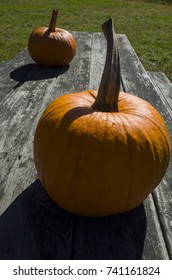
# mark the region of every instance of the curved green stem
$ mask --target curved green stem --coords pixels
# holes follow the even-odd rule
[[[118,111],[118,99],[120,88],[120,71],[119,54],[117,44],[117,40],[113,25],[113,21],[111,17],[110,19],[105,22],[102,26],[102,29],[107,41],[107,49],[106,60],[105,65],[100,84],[96,100],[92,106],[94,108],[101,111],[111,112]]]

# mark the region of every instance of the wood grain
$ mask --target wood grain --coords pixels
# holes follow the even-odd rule
[[[170,259],[172,259],[172,210],[171,212],[172,206],[172,157],[167,171],[157,191],[153,192],[153,196],[157,211],[160,221],[165,241]],[[153,84],[157,91],[164,104],[166,104],[166,108],[171,118],[171,123],[170,130],[171,136],[172,134],[172,84],[164,74],[165,73],[152,73],[148,72],[149,75]]]
[[[153,82],[149,75],[145,70],[140,62],[140,61],[130,43],[125,35],[119,35],[119,45],[121,60],[122,83],[126,92],[132,93],[148,101],[160,112],[164,119],[169,129],[170,134],[172,140],[172,113],[171,108],[169,104],[169,98],[165,98],[163,92],[158,86],[154,87],[156,81]],[[155,208],[157,213],[152,212],[152,208],[147,211],[147,213],[152,213],[152,218],[153,224],[151,224],[152,231],[158,232],[158,228],[161,228],[165,237],[165,243],[163,244],[161,241],[157,242],[157,246],[162,245],[162,251],[162,255],[160,256],[158,251],[156,258],[154,255],[155,260],[157,258],[163,259],[166,255],[170,254],[171,258],[172,240],[172,228],[171,226],[172,216],[172,160],[171,158],[169,166],[163,179],[157,188],[153,193]],[[152,204],[151,200],[147,205],[147,207]],[[149,238],[146,242],[146,244],[151,241]],[[169,87],[167,83],[166,91]],[[167,253],[163,254],[167,249]],[[164,245],[167,246],[165,250]],[[153,237],[153,234],[149,236]],[[152,242],[154,243],[154,241],[152,238]]]
[[[140,259],[142,254],[146,227],[146,218],[143,205],[129,212],[115,216],[103,218],[85,218],[70,214],[57,206],[48,196],[44,190],[39,180],[37,180],[22,192],[1,216],[0,221],[0,259],[90,259]]]
[[[37,123],[43,111],[50,102],[62,94],[90,89],[98,89],[103,70],[106,53],[106,41],[101,33],[73,32],[77,42],[77,55],[69,66],[59,68],[45,68],[35,64],[30,58],[26,49],[13,59],[0,65],[0,101],[1,105],[0,118],[0,168],[1,172],[0,181],[0,233],[0,259],[7,259],[128,259],[135,259],[139,258],[148,259],[172,259],[171,247],[172,241],[171,231],[172,222],[171,199],[172,166],[170,161],[169,169],[156,191],[147,198],[144,204],[128,213],[111,217],[97,219],[83,218],[72,215],[62,210],[49,199],[37,177],[33,161],[33,138]],[[161,76],[151,76],[146,72],[125,35],[118,35],[122,77],[121,86],[126,91],[137,95],[149,101],[162,113],[172,136],[171,125],[171,86],[167,83],[161,83]]]
[[[24,189],[36,179],[36,172],[33,163],[32,149],[34,133],[37,123],[43,111],[50,102],[60,95],[74,91],[85,90],[89,84],[89,64],[91,45],[91,34],[89,39],[89,34],[82,34],[78,34],[78,54],[69,67],[55,68],[45,68],[32,63],[28,72],[28,63],[25,61],[26,64],[18,67],[10,72],[11,77],[17,81],[17,86],[13,87],[10,91],[3,99],[3,106],[1,107],[0,116],[1,121],[0,126],[0,137],[1,141],[0,146],[0,170],[2,170],[2,174],[0,180],[0,195],[1,199],[0,210],[1,214],[19,194]],[[18,60],[23,61],[23,56],[28,58],[28,53],[26,49],[18,58]],[[17,62],[20,66],[21,62]],[[24,76],[20,76],[22,72]]]
[[[19,195],[17,198],[3,214],[0,219],[0,259],[71,259],[72,252],[73,230],[74,221],[71,215],[59,208],[50,200],[43,188],[39,180],[37,180]]]

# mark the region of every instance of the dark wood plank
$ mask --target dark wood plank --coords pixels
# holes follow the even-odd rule
[[[26,187],[36,180],[36,173],[33,162],[32,147],[34,132],[40,116],[48,103],[60,95],[71,92],[80,91],[87,89],[98,89],[99,84],[104,65],[106,49],[106,43],[104,37],[101,33],[91,33],[73,32],[77,40],[77,54],[69,67],[49,69],[38,66],[31,61],[26,49],[11,61],[2,65],[7,68],[4,73],[5,83],[0,82],[1,104],[0,118],[2,121],[0,125],[0,137],[1,141],[0,152],[0,167],[2,174],[0,181],[0,213],[4,213],[0,219],[0,226],[2,230],[0,238],[4,241],[0,248],[0,255],[9,258],[16,258],[22,254],[23,258],[73,258],[78,259],[82,258],[93,259],[97,258],[122,259],[140,258],[143,246],[146,224],[144,208],[142,206],[125,215],[96,220],[87,218],[83,218],[64,214],[50,201],[39,205],[38,199],[48,200],[39,183],[34,183],[30,188]],[[145,202],[148,227],[144,250],[143,259],[169,259],[169,251],[166,240],[164,241],[163,221],[169,224],[171,220],[170,203],[166,200],[169,195],[171,175],[169,170],[169,178],[165,177],[163,183],[166,187],[167,194],[164,194],[164,186],[162,186],[163,198],[157,199],[157,195],[150,195]],[[125,35],[119,35],[119,45],[121,57],[122,83],[124,89],[149,100],[164,112],[166,101],[161,101],[148,75],[144,69]],[[58,234],[56,239],[55,234],[65,215],[64,227],[68,233],[66,238],[70,241],[63,240],[64,247],[58,244]],[[8,222],[14,218],[17,224],[13,246],[9,228],[15,224]],[[24,219],[21,235],[28,234],[26,240],[22,239],[22,248],[19,243],[19,229]],[[171,121],[168,110],[164,115],[169,126]],[[47,235],[40,235],[47,227],[51,229]],[[47,243],[48,238],[55,238],[55,246],[53,250],[53,241]],[[106,244],[106,251],[102,250],[102,239]],[[28,202],[33,200],[37,203],[31,207]],[[147,94],[146,89],[152,90],[153,94]],[[19,246],[18,250],[14,253],[15,246]],[[39,232],[39,222],[43,230]],[[27,254],[27,244],[31,246]],[[9,246],[3,247],[9,240]],[[59,222],[55,223],[56,214]],[[3,92],[2,87],[6,88],[6,93]],[[161,194],[157,190],[154,194]],[[20,217],[15,214],[21,212]],[[53,232],[53,223],[56,224]],[[60,239],[64,231],[62,229]],[[130,250],[125,251],[129,246]],[[154,205],[154,200],[158,206]],[[165,212],[167,217],[163,217]],[[120,243],[116,242],[119,238]],[[171,237],[169,233],[169,242]],[[23,202],[26,206],[24,209]],[[10,205],[14,200],[14,204]]]
[[[119,35],[119,45],[121,61],[122,81],[125,91],[132,93],[146,100],[152,104],[162,115],[169,129],[171,137],[172,135],[171,117],[172,113],[170,107],[166,107],[166,101],[162,98],[160,98],[160,94],[154,86],[149,76],[143,67],[130,43],[125,35]],[[160,238],[159,243],[162,247],[162,252],[167,251],[165,255],[171,254],[169,250],[169,243],[172,243],[171,232],[172,210],[171,212],[172,202],[172,160],[171,160],[167,171],[163,179],[156,190],[152,193],[154,198],[153,203],[155,202],[156,216],[150,207],[148,206],[152,204],[151,200],[147,205],[147,213],[152,213],[152,218],[153,224],[151,224],[151,230],[157,232],[159,228],[163,228],[162,229],[163,236],[166,231],[168,233],[165,236],[165,244],[166,248],[164,248],[164,243],[163,245]],[[157,255],[153,257],[156,259],[164,259],[164,254],[160,255],[157,252]],[[153,233],[152,236],[152,240],[148,239],[146,240],[145,244],[152,242],[154,245]],[[168,234],[169,241],[167,245],[166,238]],[[150,220],[150,214],[148,218]]]
[[[17,198],[1,216],[1,234],[2,246],[0,251],[2,258],[12,259],[21,258],[27,259],[38,258],[80,258],[95,259],[99,258],[103,259],[112,258],[122,259],[127,258],[140,258],[142,253],[146,227],[145,213],[143,206],[138,207],[139,211],[133,210],[130,214],[122,215],[122,219],[118,216],[97,220],[73,216],[73,219],[67,218],[69,226],[65,227],[68,233],[70,228],[68,239],[67,248],[61,245],[60,239],[63,236],[58,234],[58,228],[64,218],[63,214],[57,220],[57,211],[58,207],[53,204],[55,215],[51,216],[52,212],[50,202],[47,197],[46,203],[42,204],[42,197],[46,197],[45,192],[41,189],[40,184],[34,183],[28,188],[24,190],[31,180],[34,180],[36,175],[33,164],[32,153],[32,141],[35,126],[42,111],[46,104],[56,97],[67,92],[77,91],[81,91],[89,88],[90,84],[94,82],[94,86],[99,83],[102,66],[104,66],[104,57],[105,48],[100,47],[98,55],[96,55],[101,35],[95,35],[92,39],[92,34],[82,33],[76,33],[78,45],[78,53],[70,67],[63,75],[60,75],[65,69],[56,69],[54,73],[48,69],[43,69],[36,65],[32,65],[28,72],[24,70],[26,69],[24,64],[11,72],[11,78],[15,79],[18,83],[13,91],[13,103],[6,95],[3,101],[4,110],[1,115],[2,120],[4,120],[2,128],[3,152],[12,145],[16,150],[9,154],[10,160],[5,167],[6,175],[1,188],[2,199],[1,210],[4,211],[7,206],[17,197]],[[99,250],[86,250],[85,245],[77,235],[83,236],[83,232],[86,233],[88,248],[93,244]],[[140,234],[133,234],[133,223],[127,223],[129,216],[132,217],[132,221],[137,220],[141,227],[138,227]],[[96,67],[99,60],[99,56],[101,56],[101,63],[100,72],[97,71]],[[106,250],[102,249],[102,240],[105,240],[107,244]],[[14,238],[10,237],[11,228],[15,228],[14,233]],[[52,228],[47,236],[45,229],[48,227]],[[130,233],[127,239],[125,235],[128,229]],[[7,109],[12,107],[13,116]],[[3,135],[7,135],[9,140],[3,139]],[[25,131],[20,131],[24,125],[26,127]],[[111,243],[113,239],[121,242]],[[22,72],[27,73],[21,79]],[[134,238],[140,241],[135,243]],[[125,249],[132,246],[129,251]],[[92,48],[95,53],[90,53]],[[6,153],[3,158],[8,158]],[[56,219],[55,227],[53,219]],[[95,230],[93,230],[93,224],[95,224]],[[90,76],[90,66],[92,72]],[[33,116],[31,120],[29,115]],[[17,125],[17,133],[15,130]],[[13,219],[13,223],[9,222]],[[75,231],[73,228],[75,223]],[[135,237],[131,240],[131,236]],[[72,240],[74,241],[71,247]]]
[[[106,51],[107,45],[106,47],[106,42],[105,38],[103,34],[96,32],[98,33],[93,33],[92,45],[91,48],[90,67],[90,74],[89,89],[96,90],[98,90],[100,84],[101,78],[103,71],[105,63],[106,55]]]
[[[76,217],[75,232],[73,258],[76,259],[141,259],[142,254],[146,228],[146,220],[143,205],[130,212],[104,218],[93,219],[80,217]],[[106,55],[106,41],[102,33],[93,33],[91,48],[90,65],[90,77],[88,89],[92,89],[97,90],[99,86],[104,66]]]
[[[3,98],[0,114],[1,123],[0,124],[0,137],[1,141],[0,158],[0,170],[2,170],[0,181],[0,196],[1,200],[0,209],[0,213],[2,213],[25,187],[31,184],[35,179],[36,174],[33,162],[32,147],[34,132],[38,121],[43,111],[48,104],[50,102],[58,96],[67,92],[71,92],[75,90],[79,91],[88,88],[89,82],[89,65],[91,42],[91,35],[85,34],[77,33],[78,49],[77,55],[70,65],[70,67],[56,68],[45,68],[35,64],[33,64],[30,70],[24,78],[20,81],[19,79],[21,71],[28,67],[27,60],[25,65],[20,66],[13,70],[12,77],[17,80],[18,86],[14,89],[13,87],[7,96]],[[25,52],[23,54],[25,57]]]
[[[52,99],[54,99],[59,96],[68,93],[79,92],[88,89],[89,83],[89,78],[91,47],[92,35],[91,33],[81,32],[72,32],[76,39],[77,43],[77,53],[72,62],[70,65],[69,69],[65,75],[63,75],[59,76],[54,85],[51,95],[52,95]]]
[[[23,71],[20,71],[20,79],[21,81],[30,69],[30,65],[31,66],[33,62],[29,55],[26,48],[11,60],[6,62],[1,63],[0,72],[0,105],[2,101],[3,103],[3,98],[14,88],[18,85],[18,80],[13,79],[10,75],[13,71],[19,67],[24,66],[26,67],[22,68]]]
[[[167,106],[166,108],[166,103],[164,99],[160,98],[159,93],[153,84],[148,74],[141,63],[133,48],[125,35],[119,35],[119,38],[118,38],[120,54],[122,81],[123,86],[126,92],[129,92],[146,100],[152,104],[162,115],[170,131],[171,138],[172,137],[171,124],[171,111]]]
[[[153,196],[155,203],[157,206],[157,211],[160,221],[163,233],[167,247],[169,256],[171,260],[172,258],[172,160],[171,158],[170,164],[165,177],[163,179],[157,191],[153,192]],[[171,83],[165,75],[164,73],[152,73],[148,72],[149,75],[153,84],[157,91],[160,97],[163,101],[171,115],[171,127],[170,131],[172,131],[172,85]]]
[[[0,259],[64,259],[140,259],[142,254],[146,228],[146,219],[143,205],[127,213],[109,217],[101,218],[94,218],[80,217],[71,214],[61,209],[50,199],[44,190],[39,180],[38,180],[23,191],[0,217]]]
[[[147,198],[146,204],[147,222],[148,223],[147,230],[147,239],[145,243],[145,246],[143,255],[143,259],[167,259],[169,258],[166,246],[164,241],[163,236],[153,200],[151,196]],[[101,33],[96,33],[93,35],[92,50],[91,60],[90,73],[90,84],[89,89],[98,89],[101,77],[103,71],[106,53],[106,41],[104,37]],[[136,63],[137,67],[141,67],[143,71],[144,71],[139,60],[131,46],[132,45],[128,45],[128,40],[127,43],[127,47],[131,53],[134,60],[129,62],[131,67],[131,63]],[[128,62],[124,60],[122,54],[121,60],[122,68],[122,72],[127,73],[125,68]],[[122,82],[122,86],[125,86],[125,90],[127,88],[126,85],[128,82],[125,75],[125,83]],[[120,43],[119,45],[120,52],[123,46]],[[123,37],[123,35],[119,35],[119,39]],[[128,51],[124,55],[128,55]],[[134,88],[135,81],[133,86]],[[135,58],[137,61],[135,62]],[[155,236],[153,236],[156,235],[156,239]]]
[[[6,63],[7,65],[7,61],[1,61],[0,64],[0,72],[4,67]]]
[[[92,45],[91,49],[90,66],[90,76],[89,89],[96,90],[100,89],[99,88],[100,83],[104,67],[105,63],[106,55],[106,50],[107,48],[105,36],[101,33],[99,32],[95,32],[97,33],[93,33]],[[122,89],[122,83],[121,85],[121,91]]]
[[[98,259],[131,260],[136,259],[138,260],[142,258],[145,237],[146,231],[146,224],[147,226],[145,211],[143,205],[140,206],[128,212],[117,215],[101,218],[90,218],[76,217],[75,233],[74,246],[73,259],[87,259],[94,260]]]
[[[15,260],[20,259],[24,260],[35,259],[71,259],[72,253],[72,249],[74,218],[71,214],[67,213],[61,209],[50,200],[39,181],[38,179],[17,197],[17,198],[4,213],[0,216],[0,260]]]
[[[1,124],[0,135],[1,140],[0,161],[0,168],[2,172],[0,180],[0,195],[1,199],[0,212],[2,213],[19,193],[28,185],[32,183],[35,178],[35,173],[33,164],[32,147],[34,130],[39,117],[45,105],[43,101],[49,98],[51,90],[53,86],[53,82],[56,78],[54,77],[50,79],[42,79],[42,76],[45,75],[45,71],[41,67],[34,65],[26,77],[25,82],[15,89],[10,91],[10,92],[3,100],[0,113]],[[58,69],[57,76],[59,73]]]
[[[169,79],[168,79],[164,73],[160,72],[147,72],[152,82],[158,93],[160,97],[160,98],[164,100],[164,103],[170,112],[172,111],[172,84]]]
[[[147,222],[147,227],[146,236],[145,240],[143,253],[142,258],[144,260],[167,260],[170,258],[168,252],[161,226],[157,212],[155,204],[151,193],[148,198],[144,201],[144,205],[146,214]]]
[[[157,213],[160,223],[161,228],[169,256],[170,259],[172,259],[172,216],[171,210],[172,205],[172,201],[171,186],[169,182],[168,184],[168,177],[167,179],[168,173],[167,176],[164,177],[162,181],[158,187],[153,193],[153,197],[156,208]]]

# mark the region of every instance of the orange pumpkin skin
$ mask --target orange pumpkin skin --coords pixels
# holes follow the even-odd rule
[[[44,27],[40,27],[36,29],[31,33],[31,34],[28,41],[28,50],[30,55],[35,62],[41,65],[46,66],[53,67],[66,65],[70,63],[74,57],[76,53],[76,41],[73,35],[66,30],[58,28],[55,29],[55,32],[49,32],[48,28]]]
[[[44,112],[38,124],[34,140],[34,160],[38,175],[44,187],[48,194],[59,206],[68,211],[79,215],[96,217],[109,215],[127,211],[137,206],[156,188],[163,177],[167,168],[170,158],[170,138],[168,130],[159,112],[151,105],[147,102],[133,95],[122,92],[119,93],[118,108],[118,112],[101,112],[92,107],[97,95],[96,91],[89,90],[79,93],[67,94],[58,98],[50,104]]]
[[[62,66],[66,65],[70,63],[74,57],[76,53],[76,42],[75,38],[71,33],[66,30],[59,28],[55,27],[58,11],[53,10],[51,19],[49,27],[39,27],[33,30],[29,37],[28,42],[28,51],[32,59],[37,63],[44,66],[51,67],[55,67]]]

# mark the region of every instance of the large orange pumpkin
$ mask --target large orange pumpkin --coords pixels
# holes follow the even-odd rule
[[[113,23],[111,19],[103,24],[103,30],[107,40],[107,56],[104,71],[98,92],[93,90],[63,95],[51,103],[45,110],[38,124],[34,140],[34,161],[40,179],[49,196],[61,207],[75,214],[94,217],[115,214],[129,210],[137,206],[157,187],[164,175],[170,159],[170,139],[168,130],[159,112],[149,103],[133,95],[123,92],[119,92],[120,81],[119,58],[115,34],[113,30]]]
[[[74,57],[76,52],[76,41],[74,37],[71,33],[66,30],[60,28],[56,28],[56,21],[58,13],[57,10],[53,10],[52,17],[50,22],[49,27],[39,27],[33,30],[29,37],[28,44],[28,51],[33,60],[37,63],[42,65],[51,67],[56,66],[63,66],[70,63]]]

